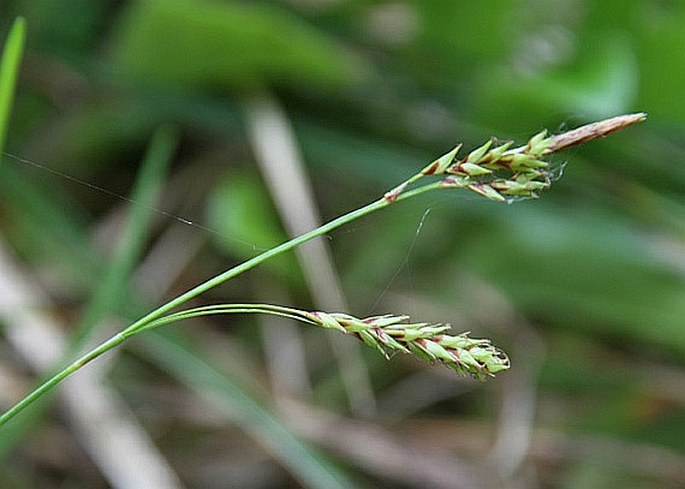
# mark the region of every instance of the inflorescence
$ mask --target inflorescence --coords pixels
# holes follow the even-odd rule
[[[441,363],[461,374],[481,379],[509,368],[509,360],[505,353],[492,345],[489,340],[470,338],[467,332],[454,336],[445,333],[451,326],[443,324],[410,323],[408,316],[383,315],[360,319],[346,314],[334,313],[312,312],[305,315],[307,319],[320,326],[356,336],[365,343],[381,352],[388,359],[391,354],[400,352],[410,354],[427,361]]]

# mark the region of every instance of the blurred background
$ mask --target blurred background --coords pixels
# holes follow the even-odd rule
[[[194,305],[224,302],[266,302],[366,316],[383,313],[408,314],[420,321],[450,322],[455,331],[489,338],[511,355],[512,369],[484,383],[460,378],[448,369],[397,356],[389,361],[351,338],[274,318],[235,316],[196,320],[140,335],[64,383],[53,396],[0,430],[0,481],[3,488],[284,488],[307,487],[450,488],[685,488],[685,3],[677,0],[509,0],[475,1],[269,0],[1,0],[0,41],[18,15],[27,18],[28,40],[0,176],[0,404],[4,410],[23,396],[41,376],[173,296],[285,239],[369,202],[462,141],[468,151],[493,136],[522,143],[544,127],[556,133],[590,121],[638,110],[650,114],[646,123],[553,157],[566,172],[540,200],[499,205],[463,191],[431,193],[392,207],[331,233],[323,240],[241,276],[193,301]]]

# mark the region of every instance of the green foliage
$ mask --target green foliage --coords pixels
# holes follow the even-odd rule
[[[108,11],[107,2],[86,0],[51,0],[41,1],[22,0],[15,2],[7,2],[10,11],[14,11],[15,15],[23,15],[30,19],[29,43],[55,55],[73,60],[81,60],[86,56],[91,55],[95,47]]]
[[[494,229],[482,233],[480,237],[472,236],[468,245],[459,249],[470,257],[470,266],[504,288],[517,303],[545,321],[552,321],[570,329],[580,328],[588,332],[613,333],[623,338],[654,343],[685,352],[685,332],[681,320],[685,315],[685,291],[682,277],[666,266],[648,259],[649,250],[643,236],[621,223],[618,215],[593,215],[591,209],[577,209],[562,220],[556,218],[560,211],[543,213],[533,208],[507,213],[506,220]]]
[[[352,60],[334,42],[275,5],[250,5],[239,2],[214,2],[179,0],[134,1],[120,19],[113,42],[113,59],[118,69],[142,79],[160,83],[170,83],[193,87],[206,87],[227,89],[246,88],[257,88],[268,82],[284,83],[337,84],[348,82],[352,74]]]

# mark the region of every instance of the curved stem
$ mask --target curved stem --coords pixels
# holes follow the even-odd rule
[[[438,181],[404,192],[393,200],[382,198],[330,221],[315,229],[283,243],[262,253],[204,282],[162,305],[126,328],[122,333],[127,336],[132,332],[144,327],[173,309],[211,289],[253,268],[259,264],[273,257],[295,248],[301,244],[314,238],[325,234],[341,226],[386,207],[394,202],[398,202],[441,187],[442,183]]]
[[[171,322],[201,315],[197,310],[182,311],[174,315],[164,316],[166,313],[209,290],[273,257],[295,248],[301,244],[314,238],[325,234],[343,225],[386,207],[391,204],[442,187],[441,181],[437,181],[402,193],[392,199],[382,198],[337,218],[311,231],[287,241],[228,270],[208,280],[167,302],[133,323],[122,331],[99,345],[47,380],[7,411],[0,416],[0,426],[3,425],[45,394],[67,377],[98,357],[122,343],[127,339],[142,331]],[[223,312],[261,312],[285,316],[307,322],[306,318],[293,309],[277,306],[269,306],[257,311],[252,305],[238,304],[234,310],[224,309]],[[212,313],[210,305],[205,314]]]
[[[240,313],[249,314],[257,313],[274,315],[309,323],[315,323],[303,311],[285,306],[265,304],[236,303],[238,304],[224,304],[204,306],[176,312],[169,314],[157,319],[134,331],[123,336],[129,337],[142,332],[168,324],[184,320],[203,316]]]

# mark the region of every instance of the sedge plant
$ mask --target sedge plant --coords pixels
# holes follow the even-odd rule
[[[387,357],[397,352],[409,354],[432,363],[440,363],[463,375],[484,379],[509,368],[508,356],[488,340],[471,338],[468,333],[450,335],[450,325],[412,322],[405,315],[387,315],[359,318],[347,314],[305,311],[289,307],[264,304],[220,304],[178,310],[188,301],[276,256],[293,249],[303,243],[393,204],[435,190],[467,189],[490,200],[508,202],[539,197],[540,192],[550,187],[558,171],[548,160],[548,156],[568,148],[609,134],[642,121],[647,117],[643,112],[619,116],[590,124],[556,135],[548,135],[546,130],[536,134],[523,146],[514,147],[513,141],[502,143],[491,140],[460,158],[461,144],[428,165],[419,172],[367,205],[343,215],[313,230],[287,241],[217,275],[160,306],[71,363],[41,384],[24,398],[0,416],[0,426],[5,424],[72,374],[103,354],[142,332],[186,319],[219,314],[252,313],[269,314],[293,319],[308,324],[355,336]]]

